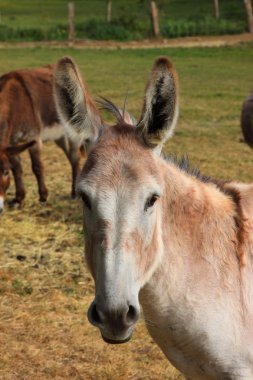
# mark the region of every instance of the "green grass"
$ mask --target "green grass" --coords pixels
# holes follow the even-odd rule
[[[36,183],[31,171],[28,155],[24,153],[23,158],[27,196],[23,210],[7,210],[0,220],[0,296],[1,300],[0,317],[0,378],[6,380],[32,379],[45,380],[59,379],[72,380],[178,380],[182,378],[167,362],[147,333],[141,320],[138,325],[132,341],[124,346],[112,347],[103,343],[96,329],[88,324],[85,314],[88,306],[94,295],[93,283],[82,260],[83,241],[81,208],[78,201],[71,201],[68,195],[70,191],[70,169],[63,154],[52,144],[45,144],[43,151],[46,179],[50,194],[49,201],[44,205],[39,204]],[[204,174],[220,178],[234,178],[241,181],[252,181],[253,152],[238,140],[241,135],[239,121],[242,102],[253,86],[252,73],[253,45],[243,45],[238,47],[214,48],[135,50],[120,50],[116,51],[96,50],[54,49],[39,48],[33,49],[0,49],[0,72],[25,67],[33,67],[53,62],[64,55],[71,55],[77,63],[93,96],[104,95],[121,106],[128,91],[128,109],[138,118],[140,112],[145,84],[154,59],[159,55],[169,55],[178,69],[180,84],[180,119],[175,135],[166,146],[166,151],[180,155],[187,153],[193,165],[198,166]],[[8,197],[14,196],[13,182]],[[17,257],[23,257],[21,262]]]

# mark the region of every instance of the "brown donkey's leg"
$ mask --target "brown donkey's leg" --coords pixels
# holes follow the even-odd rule
[[[48,194],[44,179],[44,169],[43,164],[41,158],[41,153],[40,142],[36,142],[30,149],[29,147],[29,152],[31,160],[33,173],[36,177],[38,185],[38,189],[40,197],[39,199],[41,202],[45,202],[47,200]]]
[[[16,191],[15,198],[9,202],[9,205],[14,207],[20,205],[24,199],[25,197],[25,190],[22,175],[24,174],[23,173],[20,156],[16,155],[14,156],[10,156],[9,158],[11,165],[14,178]]]
[[[76,180],[79,174],[80,169],[79,164],[80,158],[80,154],[79,149],[76,144],[75,144],[65,136],[64,136],[54,142],[62,149],[69,161],[71,165],[72,171],[72,188],[71,195],[73,199],[76,197],[76,189],[75,191]]]

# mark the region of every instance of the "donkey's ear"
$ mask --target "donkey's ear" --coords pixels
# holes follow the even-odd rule
[[[5,153],[11,156],[14,155],[16,155],[20,153],[34,145],[37,142],[34,140],[27,143],[25,143],[13,146],[9,146],[5,148],[4,149]]]
[[[157,151],[161,151],[163,145],[172,135],[176,125],[178,117],[178,80],[176,71],[170,60],[166,57],[159,57],[154,63],[146,89],[145,93],[142,114],[137,129],[143,137],[146,144],[151,147],[154,148],[158,147]]]
[[[54,73],[54,97],[57,110],[60,120],[65,127],[71,139],[83,144],[87,141],[94,142],[99,135],[100,128],[102,127],[102,121],[99,112],[89,94],[87,88],[82,80],[77,67],[71,58],[65,57],[58,61]]]

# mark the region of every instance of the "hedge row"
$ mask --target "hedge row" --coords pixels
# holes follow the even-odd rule
[[[79,39],[110,40],[126,41],[131,40],[139,40],[152,37],[151,31],[145,23],[138,22],[134,19],[119,18],[114,20],[110,23],[105,22],[104,20],[94,19],[89,20],[81,24],[77,23],[75,26],[75,36]],[[238,21],[239,22],[224,19],[218,20],[209,17],[204,19],[194,20],[183,20],[173,21],[169,20],[160,24],[162,38],[168,38],[189,36],[210,35],[235,34],[247,31],[247,26],[246,22]],[[48,29],[34,28],[14,28],[4,25],[0,25],[0,41],[32,41],[55,40],[66,40],[68,35],[68,29],[67,25],[57,25]]]

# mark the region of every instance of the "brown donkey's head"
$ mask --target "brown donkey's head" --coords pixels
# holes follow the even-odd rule
[[[35,143],[35,141],[31,141],[31,142],[26,143],[15,146],[10,146],[2,148],[0,146],[0,215],[4,210],[4,201],[5,195],[10,184],[10,173],[11,169],[10,156],[19,154],[20,153],[25,150],[31,146]]]
[[[158,265],[163,254],[162,235],[162,201],[165,186],[161,162],[159,155],[163,144],[172,134],[178,118],[178,99],[177,74],[171,62],[166,57],[160,57],[155,62],[146,88],[142,113],[138,125],[131,125],[131,119],[123,115],[111,102],[104,102],[104,106],[112,111],[118,120],[114,127],[105,127],[102,123],[99,113],[88,95],[86,87],[81,80],[76,66],[70,58],[64,58],[59,61],[55,73],[55,98],[59,114],[70,135],[90,143],[89,153],[78,182],[77,189],[83,201],[84,211],[85,253],[88,265],[95,282],[95,298],[88,311],[88,317],[91,323],[98,327],[105,341],[112,343],[123,343],[131,337],[134,325],[138,318],[140,309],[138,297],[140,289],[147,283]]]

